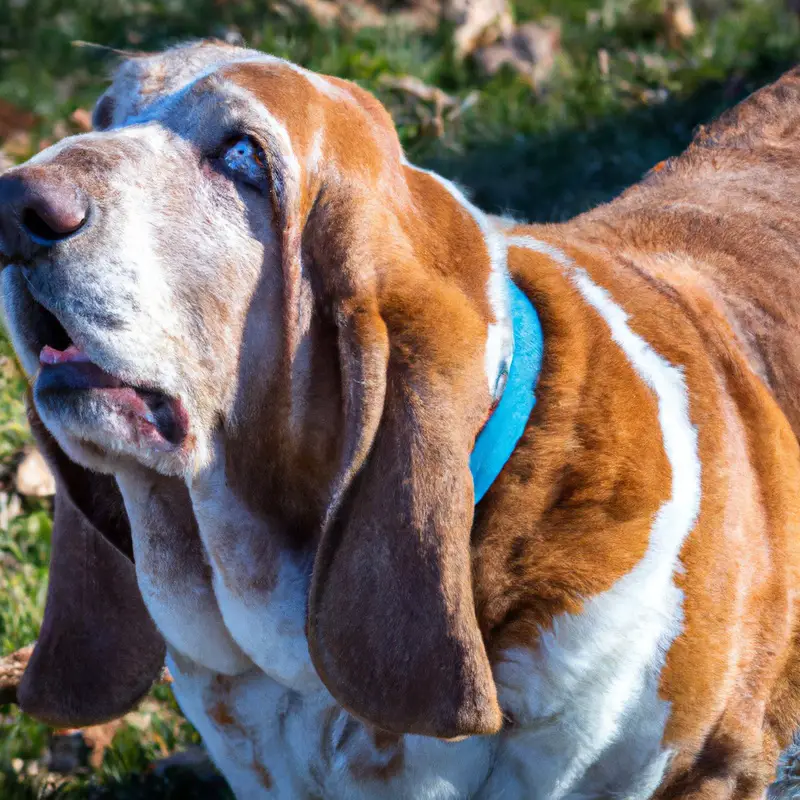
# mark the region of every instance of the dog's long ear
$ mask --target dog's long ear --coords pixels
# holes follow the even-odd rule
[[[340,302],[334,302],[344,403],[344,439],[341,478],[316,558],[309,601],[309,646],[314,665],[334,697],[353,714],[385,730],[447,738],[496,732],[502,723],[494,682],[475,612],[471,573],[470,538],[473,516],[473,488],[468,457],[489,402],[483,360],[487,318],[477,311],[470,295],[446,270],[452,269],[456,242],[430,245],[446,229],[467,248],[475,235],[463,210],[452,203],[432,220],[419,222],[420,233],[436,256],[430,265],[416,262],[419,246],[381,241],[379,231],[392,228],[378,217],[370,232],[375,245],[368,250],[341,224],[328,227],[332,234],[311,260],[339,259],[323,268],[326,275],[349,276],[378,276],[371,286],[339,286]],[[487,253],[485,244],[478,234],[474,252]]]
[[[117,485],[111,476],[94,473],[70,461],[39,419],[30,401],[28,416],[38,444],[55,475],[57,483],[48,592],[42,630],[18,691],[19,704],[26,713],[53,726],[77,727],[106,721],[126,713],[148,690],[163,666],[165,646],[146,609],[137,586],[132,557],[130,528]]]
[[[284,285],[282,378],[276,390],[294,397],[296,354],[329,324],[337,338],[343,417],[340,468],[315,559],[308,604],[308,643],[314,666],[335,698],[352,713],[384,730],[449,738],[498,730],[502,722],[489,662],[476,617],[471,576],[470,539],[473,516],[473,492],[469,453],[491,402],[484,365],[488,325],[496,321],[486,293],[492,266],[488,245],[472,213],[449,187],[405,164],[391,117],[374,97],[350,82],[253,65],[238,67],[232,77],[268,107],[273,124],[265,148]]]

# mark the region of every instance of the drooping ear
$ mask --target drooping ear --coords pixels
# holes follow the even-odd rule
[[[39,447],[56,476],[57,491],[55,501],[49,583],[43,623],[37,643],[18,691],[18,700],[23,712],[56,727],[79,727],[111,720],[129,711],[148,690],[164,665],[165,645],[146,610],[137,585],[132,559],[131,534],[120,494],[113,477],[94,473],[70,461],[44,426],[29,401],[28,416]]]
[[[391,118],[374,97],[353,84],[326,77],[322,83],[343,92],[339,99],[299,84],[284,114],[278,98],[283,92],[265,93],[264,81],[279,79],[274,71],[246,76],[243,68],[236,79],[269,102],[270,112],[291,131],[291,158],[281,155],[290,145],[278,137],[266,151],[283,276],[283,373],[276,393],[286,392],[286,408],[307,383],[295,378],[296,353],[331,323],[337,338],[343,418],[339,470],[315,559],[308,601],[307,634],[312,662],[332,695],[350,712],[383,730],[448,738],[496,732],[502,724],[496,689],[475,612],[471,573],[470,538],[473,516],[473,491],[468,456],[491,401],[484,366],[488,325],[494,321],[486,294],[491,265],[488,244],[471,211],[438,179],[405,165]],[[323,121],[322,136],[310,133]]]
[[[470,565],[470,534],[473,517],[473,490],[468,461],[476,424],[467,397],[478,396],[479,388],[464,385],[463,366],[444,343],[441,325],[431,325],[431,315],[447,312],[447,301],[430,286],[415,286],[419,301],[407,297],[401,312],[387,322],[373,302],[341,312],[337,321],[345,411],[345,436],[341,495],[318,548],[309,600],[309,645],[313,663],[333,696],[353,714],[385,730],[447,738],[496,732],[502,724],[491,670],[475,614]]]

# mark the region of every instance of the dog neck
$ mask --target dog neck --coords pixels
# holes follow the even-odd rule
[[[498,397],[488,420],[478,435],[470,459],[470,469],[473,475],[475,504],[481,500],[502,470],[512,453],[524,431],[535,402],[535,390],[543,360],[543,335],[539,318],[533,305],[523,291],[516,286],[510,278],[506,278],[508,286],[508,300],[513,332],[513,345],[507,357],[501,363],[498,378]]]

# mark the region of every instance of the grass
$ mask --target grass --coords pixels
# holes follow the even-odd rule
[[[800,21],[783,0],[697,0],[698,28],[694,37],[673,49],[666,43],[658,0],[517,0],[513,11],[520,22],[555,14],[562,24],[562,45],[551,80],[537,91],[508,71],[486,80],[472,64],[454,60],[448,27],[424,35],[395,26],[377,30],[321,29],[312,19],[254,0],[8,0],[0,5],[0,98],[36,115],[29,133],[5,143],[6,152],[19,161],[44,143],[70,131],[69,116],[78,107],[88,108],[105,85],[114,60],[99,50],[73,47],[71,41],[81,39],[123,48],[154,49],[192,37],[221,36],[237,29],[248,43],[320,71],[349,78],[376,92],[394,114],[403,143],[412,159],[460,181],[482,207],[536,220],[560,220],[609,199],[657,162],[683,149],[696,127],[800,59]],[[167,687],[156,687],[143,707],[117,734],[101,768],[53,787],[41,770],[50,732],[12,708],[0,708],[0,797],[170,798],[227,797],[224,786],[178,775],[159,777],[147,770],[153,760],[196,741],[197,735],[179,714]],[[21,511],[0,534],[0,656],[35,640],[45,598],[51,510],[46,501],[22,500]],[[17,502],[9,478],[28,438],[22,402],[24,383],[7,342],[0,333],[0,505]],[[386,75],[412,74],[462,99],[477,89],[478,102],[438,138],[423,119],[380,81]],[[601,69],[600,49],[608,53],[609,71]]]

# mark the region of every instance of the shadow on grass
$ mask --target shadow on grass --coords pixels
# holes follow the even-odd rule
[[[190,772],[173,770],[165,776],[145,775],[126,775],[116,780],[107,778],[102,784],[90,782],[65,783],[59,786],[47,787],[34,780],[18,781],[15,773],[0,767],[0,785],[3,789],[3,800],[69,800],[80,798],[84,800],[150,800],[154,798],[161,800],[235,800],[221,777],[202,781]]]
[[[469,189],[471,197],[478,206],[494,213],[507,213],[520,221],[543,222],[563,221],[612,199],[639,179],[658,162],[681,153],[690,142],[697,127],[713,120],[723,111],[743,99],[756,89],[777,78],[800,61],[799,57],[766,58],[747,74],[738,73],[725,82],[709,82],[687,97],[670,99],[660,105],[644,107],[598,119],[586,128],[572,128],[536,136],[517,137],[511,134],[505,140],[475,145],[460,156],[432,156],[425,165],[445,174]]]

